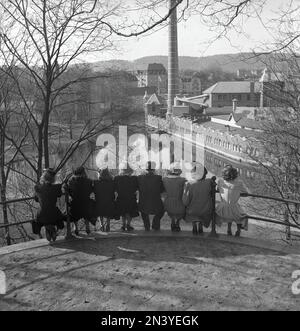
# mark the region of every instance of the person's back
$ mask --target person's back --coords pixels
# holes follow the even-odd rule
[[[90,196],[93,191],[93,185],[92,180],[89,179],[89,178],[77,176],[73,176],[69,181],[68,186],[69,192],[74,202],[79,203],[89,200]]]
[[[94,189],[96,204],[97,216],[112,218],[115,216],[115,191],[114,182],[112,178],[100,178],[94,182]]]
[[[140,196],[139,203],[139,207],[142,212],[149,215],[155,215],[159,214],[163,212],[164,208],[161,196],[164,190],[162,178],[161,176],[157,175],[153,172],[150,172],[146,174],[139,176],[138,179],[139,192]]]
[[[89,235],[90,232],[89,223],[95,224],[95,220],[94,218],[95,214],[95,210],[94,201],[90,197],[93,192],[93,181],[88,178],[84,168],[80,167],[74,171],[74,174],[68,182],[66,188],[71,197],[70,210],[70,214],[71,222],[74,222],[76,227],[75,234],[78,235],[79,231],[77,223],[80,219],[84,219],[86,226],[86,231]]]
[[[162,178],[160,175],[156,175],[155,172],[156,164],[153,162],[148,162],[146,166],[146,174],[142,175],[138,177],[139,197],[139,209],[141,212],[146,232],[150,230],[150,215],[154,215],[152,223],[152,229],[156,231],[160,231],[160,225],[161,219],[164,214],[164,207],[161,194],[164,192],[164,188]]]
[[[39,203],[40,207],[37,212],[36,220],[32,222],[32,227],[33,233],[42,237],[41,232],[42,227],[44,226],[46,230],[46,237],[48,241],[55,241],[57,237],[57,229],[64,229],[64,222],[65,218],[60,209],[56,206],[58,198],[62,196],[62,184],[55,184],[55,180],[56,174],[53,169],[45,169],[41,177],[40,182],[35,187],[35,200]]]
[[[135,176],[121,175],[123,176],[116,176],[115,179],[115,188],[117,195],[118,195],[117,200],[121,206],[120,205],[120,209],[126,209],[130,210],[130,206],[134,206],[135,207],[137,201],[138,181],[137,177]],[[122,213],[122,211],[121,210],[122,215],[127,213]]]
[[[184,201],[187,208],[187,217],[197,217],[207,219],[207,222],[210,222],[211,218],[212,208],[212,195],[211,197],[212,184],[210,179],[201,180],[191,181],[186,184],[186,191],[189,193],[185,197]]]
[[[48,223],[50,224],[53,220],[53,215],[56,215],[56,208],[57,201],[62,195],[62,185],[60,184],[52,184],[47,183],[43,184],[38,184],[35,186],[35,190],[36,200],[39,202],[40,206],[40,210],[39,215],[41,222],[46,224]]]
[[[222,200],[229,204],[237,204],[239,200],[242,193],[247,193],[247,190],[244,185],[242,181],[238,178],[237,178],[230,182],[223,179],[220,179],[217,184]]]
[[[222,172],[223,178],[219,180],[217,184],[221,199],[220,203],[217,204],[216,211],[216,219],[218,224],[220,225],[223,223],[228,224],[228,235],[232,236],[232,224],[234,221],[237,225],[237,230],[236,235],[238,238],[241,234],[241,230],[248,230],[248,218],[246,214],[240,206],[238,202],[242,193],[247,193],[247,190],[242,181],[238,177],[238,171],[232,165],[227,165]]]
[[[176,176],[168,176],[163,179],[164,187],[166,194],[166,198],[164,202],[165,208],[171,217],[172,215],[177,216],[182,215],[183,218],[185,211],[185,207],[182,201],[183,194],[186,181],[186,179],[182,177]]]

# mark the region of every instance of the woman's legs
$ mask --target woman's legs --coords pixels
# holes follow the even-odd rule
[[[176,228],[176,218],[172,216],[171,219],[171,231],[174,232],[175,232]]]
[[[176,222],[176,230],[177,232],[181,232],[181,230],[180,223],[181,219],[177,219]]]
[[[237,231],[235,235],[236,237],[240,237],[242,228],[242,224],[237,224]]]
[[[105,230],[106,232],[110,232],[110,218],[106,218],[106,225]]]
[[[228,228],[227,232],[228,236],[232,236],[232,223],[228,223]]]
[[[126,217],[125,215],[127,223],[126,226],[127,231],[132,231],[135,229],[131,226],[132,218],[130,215],[131,214],[126,214]]]
[[[100,230],[101,232],[105,232],[104,217],[101,216],[100,219]]]
[[[78,236],[79,236],[79,230],[78,225],[78,221],[76,221],[75,223],[74,221],[75,231],[75,235]]]
[[[202,222],[199,222],[198,225],[198,234],[201,235],[204,233],[203,226]]]
[[[86,232],[88,235],[91,233],[89,221],[88,219],[84,219],[85,224]]]
[[[122,225],[121,229],[122,231],[126,231],[126,216],[125,215],[121,217],[122,221]]]
[[[197,235],[198,234],[197,223],[198,222],[193,222],[193,235]]]

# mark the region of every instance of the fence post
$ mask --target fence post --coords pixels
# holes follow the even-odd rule
[[[69,203],[69,195],[67,191],[67,189],[65,193],[65,198],[67,218],[67,231],[65,239],[68,240],[70,240],[74,238],[72,234],[71,224],[70,220]]]
[[[216,181],[216,177],[213,177],[211,181],[212,189],[212,225],[212,229],[210,235],[210,237],[215,238],[219,237],[218,236],[216,229],[216,185],[217,187]]]
[[[3,193],[1,199],[2,201],[2,211],[3,217],[5,228],[5,239],[8,247],[9,246],[11,245],[11,241],[9,225],[8,214],[7,203],[6,198],[4,194]],[[2,193],[4,192],[0,192]]]
[[[287,206],[285,211],[285,215],[284,219],[285,217],[286,231],[286,240],[290,241],[291,239],[291,231],[289,217],[289,210]]]

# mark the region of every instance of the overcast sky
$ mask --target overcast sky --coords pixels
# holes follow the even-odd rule
[[[259,19],[249,19],[243,22],[245,35],[234,32],[229,34],[229,41],[225,38],[214,42],[209,46],[209,41],[213,38],[213,34],[200,22],[199,17],[195,16],[188,20],[180,23],[178,28],[179,40],[179,54],[182,56],[207,56],[216,54],[235,53],[242,51],[250,51],[254,48],[258,51],[258,46],[270,41],[272,37],[262,24]],[[155,55],[167,55],[168,50],[167,46],[168,30],[165,28],[149,36],[130,39],[120,43],[120,51],[107,54],[104,57],[90,60],[101,60],[116,59],[133,60],[141,57]],[[274,17],[275,13],[290,0],[267,0],[269,1],[263,13],[262,19],[265,22]]]

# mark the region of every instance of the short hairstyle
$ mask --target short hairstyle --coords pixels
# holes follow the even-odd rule
[[[238,177],[238,173],[237,169],[235,169],[232,165],[228,165],[223,169],[222,173],[223,179],[227,181],[233,181]]]

